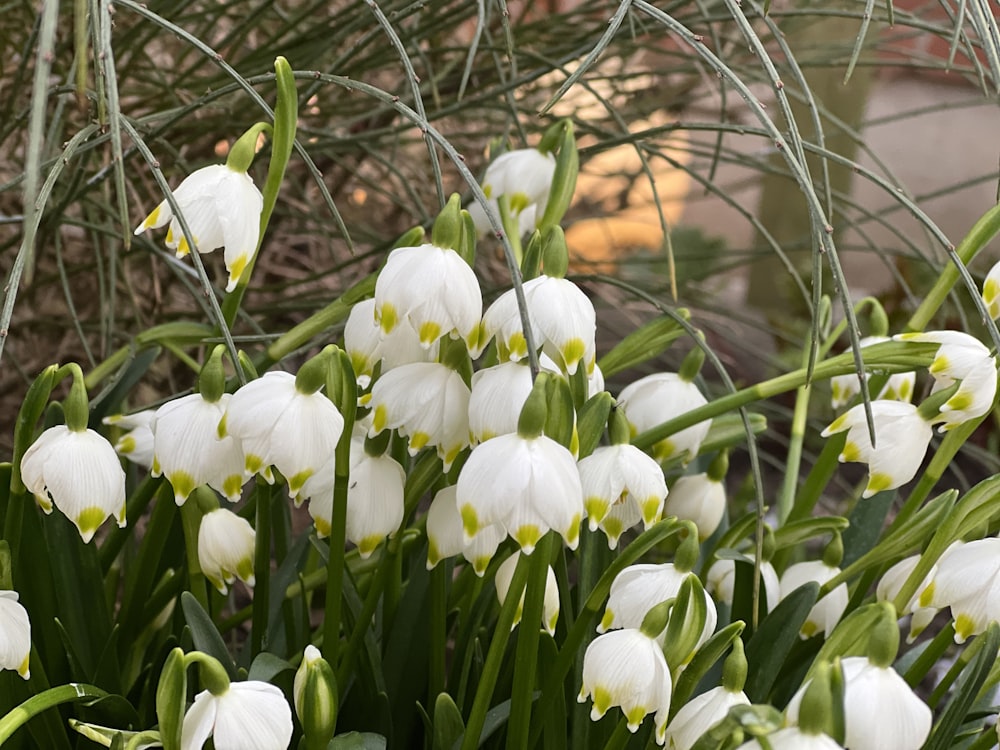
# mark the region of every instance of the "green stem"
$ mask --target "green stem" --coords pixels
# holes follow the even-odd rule
[[[444,561],[430,571],[430,637],[428,683],[428,696],[432,703],[445,688],[447,630],[448,590],[448,577],[451,571],[451,565]]]
[[[993,725],[987,726],[977,739],[970,745],[966,745],[966,750],[989,750],[997,745],[997,732]]]
[[[251,639],[251,659],[267,648],[269,640],[268,628],[269,612],[271,560],[271,533],[272,489],[262,478],[258,477],[255,490],[256,496],[256,504],[254,566],[254,599],[256,604],[253,608]]]
[[[532,704],[535,688],[538,656],[539,624],[543,618],[543,604],[549,563],[553,550],[555,533],[550,531],[545,535],[529,558],[530,563],[515,655],[513,684],[511,698],[511,711],[508,723],[507,746],[509,750],[524,750],[528,745]]]
[[[783,481],[777,504],[778,526],[783,525],[788,519],[792,511],[798,482],[804,438],[805,438],[811,390],[811,386],[807,385],[797,389],[790,436],[787,459]]]
[[[50,708],[67,703],[83,700],[97,699],[107,697],[108,693],[93,685],[81,683],[71,683],[49,689],[28,699],[0,719],[0,745],[10,738],[12,734],[29,720]]]
[[[978,637],[969,644],[955,660],[948,671],[935,688],[927,701],[928,706],[933,710],[937,707],[938,703],[947,695],[951,687],[972,660],[982,648],[985,641],[983,637]]]
[[[953,623],[949,622],[934,638],[915,661],[909,667],[903,677],[909,686],[914,687],[922,681],[931,668],[935,666],[939,660],[953,643],[954,633]]]
[[[500,195],[497,200],[502,225],[507,235],[516,260],[517,266],[520,267],[524,258],[524,253],[521,241],[519,218],[511,215],[510,211],[509,198],[505,195]]]
[[[206,586],[206,580],[201,568],[197,549],[199,528],[202,515],[193,495],[180,507],[185,544],[189,583],[189,590],[207,614],[211,612]]]
[[[505,601],[501,609],[476,691],[474,700],[461,745],[461,750],[474,750],[479,747],[480,739],[494,689],[498,680],[501,666],[513,623],[528,576],[529,556],[521,556],[517,563]]]
[[[344,553],[346,542],[346,503],[348,484],[348,476],[339,474],[339,464],[338,473],[335,479],[333,494],[333,502],[327,564],[327,584],[323,630],[322,655],[331,666],[335,667],[339,660],[344,564]],[[338,693],[343,696],[346,686],[346,681],[340,679],[340,673],[338,670]],[[345,655],[345,660],[349,658],[350,652]]]
[[[627,745],[631,735],[628,729],[628,720],[623,716],[619,721],[613,733],[609,738],[607,742],[604,746],[604,750],[623,750]]]

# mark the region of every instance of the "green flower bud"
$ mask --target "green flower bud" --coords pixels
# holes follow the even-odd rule
[[[156,695],[156,711],[161,740],[164,750],[180,750],[187,689],[185,656],[181,648],[174,648],[167,657],[160,675]]]
[[[393,249],[401,247],[413,247],[423,244],[425,236],[425,229],[421,226],[417,226],[412,228],[399,237],[393,245]],[[367,296],[372,296],[369,291]]]
[[[432,227],[431,242],[435,247],[457,250],[461,250],[463,243],[464,221],[462,217],[461,199],[457,193],[453,193],[449,198],[445,207],[441,210]]]
[[[626,336],[609,352],[600,360],[599,366],[606,377],[639,364],[659,355],[669,347],[672,342],[684,335],[685,331],[671,316],[661,316],[650,321]],[[676,311],[676,315],[684,320],[690,319],[690,312],[686,309],[682,308]]]
[[[842,538],[839,532],[834,532],[832,539],[825,549],[823,555],[823,562],[830,567],[838,567],[843,559],[844,549]]]
[[[558,136],[558,151],[553,179],[544,214],[538,222],[537,227],[543,231],[560,223],[570,204],[574,193],[579,169],[578,153],[572,123],[568,120],[563,120],[548,130],[538,149],[544,153],[555,150],[550,145]]]
[[[687,382],[693,382],[697,377],[704,362],[705,356],[703,349],[699,346],[695,346],[683,360],[678,372],[681,379]],[[699,332],[699,338],[703,339],[703,335]]]
[[[335,350],[334,346],[328,345],[320,353],[306,361],[298,370],[295,381],[296,390],[304,395],[310,395],[319,391],[325,385]]]
[[[461,210],[462,226],[462,236],[461,247],[455,249],[459,255],[472,267],[474,267],[475,261],[477,239],[478,235],[473,217],[466,209]]]
[[[209,358],[203,366],[198,378],[198,389],[205,401],[212,403],[218,402],[225,391],[225,374],[222,359],[225,347],[220,344],[214,348]]]
[[[41,417],[46,407],[55,383],[55,377],[59,368],[55,365],[51,365],[42,371],[31,384],[20,408],[14,430],[14,445],[12,463],[11,491],[15,493],[25,493],[26,489],[21,479],[20,466],[21,460],[33,441],[36,424]]]
[[[206,690],[214,696],[224,695],[230,688],[230,680],[225,668],[217,659],[203,652],[195,651],[184,656],[184,665],[197,664],[199,667],[199,677]]]
[[[546,386],[547,413],[544,432],[547,436],[569,449],[573,441],[575,425],[575,415],[570,387],[566,380],[560,377],[548,377]]]
[[[546,276],[557,278],[564,278],[568,269],[568,250],[564,232],[558,224],[547,228],[543,235],[541,251],[541,267]]]
[[[599,444],[612,409],[613,399],[608,392],[602,391],[586,401],[577,413],[577,429],[579,448],[579,457],[583,458],[591,454]],[[626,434],[628,429],[626,423]]]
[[[548,411],[546,393],[546,384],[551,376],[546,373],[539,373],[535,380],[532,390],[525,402],[520,414],[518,424],[518,435],[526,440],[536,438],[543,434],[546,424]]]
[[[226,166],[236,172],[246,173],[251,165],[256,154],[259,136],[262,132],[271,133],[273,129],[269,123],[257,122],[243,133],[230,150],[226,162]]]
[[[631,429],[623,409],[616,405],[612,410],[608,421],[609,437],[612,445],[620,445],[630,443]]]
[[[663,632],[666,627],[676,600],[675,598],[671,598],[656,605],[645,615],[640,627],[640,631],[648,637],[656,639]]]
[[[536,229],[531,235],[529,239],[525,250],[524,257],[521,263],[522,281],[527,281],[537,277],[539,274],[542,262],[542,237],[541,232]]]
[[[301,664],[295,675],[293,689],[295,711],[303,728],[305,736],[305,745],[308,750],[318,750],[326,748],[335,731],[338,708],[338,695],[336,677],[331,667],[314,646],[310,645],[305,648]]]
[[[832,735],[835,730],[834,721],[834,697],[831,687],[831,671],[829,663],[820,663],[815,670],[803,697],[799,713],[799,725],[803,733],[812,735],[825,734]]]
[[[664,656],[672,671],[688,663],[696,651],[708,617],[706,598],[704,590],[698,577],[694,574],[687,576],[681,585],[668,622],[664,642]]]
[[[882,615],[876,622],[870,633],[868,648],[868,659],[875,665],[882,668],[889,668],[895,660],[899,645],[899,631],[895,609],[889,602],[881,602],[880,607]]]
[[[743,690],[747,675],[748,666],[744,650],[742,639],[738,637],[733,640],[732,651],[725,661],[723,668],[722,684],[728,692],[736,693]]]
[[[72,432],[83,432],[87,430],[89,418],[89,401],[82,371],[79,366],[74,363],[67,366],[72,375],[72,383],[69,394],[63,402],[66,425]]]
[[[709,479],[715,482],[720,482],[724,481],[727,474],[729,466],[728,449],[722,449],[709,465],[706,473]]]
[[[682,540],[676,551],[674,559],[674,565],[677,570],[684,572],[693,570],[697,563],[700,553],[699,537],[697,528],[691,521],[685,521],[680,524],[685,528],[681,532]]]

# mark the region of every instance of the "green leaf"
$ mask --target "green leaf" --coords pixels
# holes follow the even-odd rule
[[[650,321],[626,336],[598,361],[598,365],[605,377],[609,377],[621,371],[633,367],[657,356],[667,349],[675,340],[685,335],[685,331],[672,316],[663,315]],[[687,310],[681,309],[676,313],[687,320],[690,316]]]
[[[255,658],[248,672],[247,680],[256,680],[266,682],[272,682],[273,678],[279,674],[286,671],[294,671],[294,667],[287,661],[274,654],[267,652],[261,652]]]
[[[847,519],[836,516],[825,516],[805,519],[788,523],[774,532],[775,549],[781,549],[799,544],[812,538],[838,531],[842,531],[848,528],[849,524]]]
[[[384,750],[387,746],[386,738],[378,734],[370,733],[349,732],[348,733],[336,736],[332,739],[327,747],[327,750]]]
[[[845,552],[840,567],[845,567],[873,548],[879,537],[887,514],[896,496],[894,492],[881,492],[871,498],[857,504],[849,516],[849,527],[841,534]]]
[[[216,659],[222,664],[231,680],[237,680],[237,674],[235,665],[216,626],[197,600],[190,592],[185,591],[181,595],[181,604],[196,649]]]
[[[768,695],[791,649],[799,640],[799,631],[818,598],[819,584],[811,582],[795,590],[778,605],[760,624],[756,632],[747,645],[748,679],[744,690],[752,702],[765,702]]]
[[[451,696],[446,693],[440,693],[435,701],[433,727],[433,750],[449,750],[464,733],[465,727],[461,714]]]

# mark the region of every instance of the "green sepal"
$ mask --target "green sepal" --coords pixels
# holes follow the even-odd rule
[[[542,236],[541,249],[541,269],[546,276],[553,278],[564,278],[568,270],[568,249],[563,229],[557,224],[547,228]]]
[[[799,711],[798,724],[804,734],[813,735],[826,734],[832,736],[835,731],[834,718],[834,697],[831,685],[831,668],[828,662],[820,662],[814,669],[811,680],[808,685],[803,696]]]
[[[544,433],[551,438],[565,447],[570,448],[573,440],[575,424],[575,415],[569,383],[563,377],[548,377],[546,384],[546,393],[547,409]]]
[[[334,347],[333,362],[327,382],[327,394],[339,409],[344,419],[343,432],[335,451],[335,471],[337,476],[345,477],[349,474],[351,437],[357,412],[357,381],[348,354],[338,347]]]
[[[675,553],[674,562],[674,567],[681,572],[687,572],[693,570],[697,563],[700,553],[699,534],[696,526],[690,521],[682,521],[681,524],[687,532],[686,535],[682,536],[682,540]]]
[[[461,246],[455,249],[461,257],[473,268],[475,264],[476,250],[477,239],[478,235],[473,218],[467,210],[463,209],[461,212],[462,226],[462,233]]]
[[[306,750],[324,750],[334,735],[339,705],[338,691],[335,673],[329,663],[322,656],[309,661],[303,660],[296,674],[294,685],[294,705],[297,716],[303,728]]]
[[[921,418],[928,422],[932,422],[940,418],[940,408],[958,391],[962,383],[958,381],[949,386],[931,394],[918,405],[917,411]]]
[[[579,161],[572,122],[568,120],[563,120],[547,131],[538,147],[543,154],[553,150],[549,144],[558,136],[558,151],[554,173],[544,214],[536,225],[544,233],[547,229],[558,225],[569,207],[575,190],[579,167]]]
[[[66,366],[72,377],[72,383],[68,394],[63,403],[66,425],[71,431],[78,432],[86,431],[89,420],[89,399],[82,370],[77,364],[72,363]]]
[[[248,354],[242,350],[238,350],[238,364],[244,374],[247,381],[258,379],[259,375],[256,366]]]
[[[433,224],[431,235],[431,243],[435,246],[440,248],[458,250],[462,247],[462,237],[464,229],[460,196],[454,192],[449,198],[445,206],[438,215]]]
[[[705,353],[701,346],[696,345],[685,357],[679,369],[678,374],[681,379],[686,382],[693,382],[699,374],[705,358]],[[698,336],[703,339],[703,336],[699,331]]]
[[[685,308],[676,310],[673,317],[665,315],[651,320],[627,335],[599,360],[598,365],[606,378],[656,357],[664,351],[677,339],[686,333],[674,317],[685,320],[690,320],[690,312]]]
[[[534,439],[543,434],[546,426],[548,409],[546,396],[547,382],[551,376],[547,373],[539,373],[535,380],[532,390],[525,402],[519,416],[517,434],[524,439]]]
[[[529,238],[521,265],[522,281],[526,282],[537,277],[539,275],[542,263],[542,237],[541,232],[536,229]]]
[[[623,409],[616,405],[611,411],[609,416],[608,423],[609,438],[612,445],[622,445],[630,443],[630,439],[631,429]]]
[[[639,629],[646,636],[653,639],[657,638],[666,628],[670,618],[672,610],[676,602],[676,598],[672,598],[657,604],[648,611],[644,617]]]
[[[206,690],[214,696],[224,695],[229,690],[231,682],[225,666],[216,658],[206,653],[199,651],[194,651],[184,656],[184,665],[197,664],[199,668],[199,677]]]
[[[227,157],[226,166],[231,170],[245,174],[249,170],[257,151],[257,143],[262,132],[273,133],[271,124],[263,122],[257,122],[244,132],[233,145]]]
[[[213,403],[218,402],[225,391],[226,379],[222,359],[226,347],[221,344],[214,348],[209,358],[203,366],[198,379],[198,391],[206,402]]]
[[[10,546],[8,540],[0,540],[0,590],[10,590],[14,589],[13,582],[12,560]]]
[[[727,474],[729,466],[728,449],[722,449],[711,462],[707,468],[706,473],[709,479],[714,482],[723,482]]]
[[[305,395],[311,395],[322,389],[326,382],[329,369],[330,369],[335,347],[329,344],[319,353],[305,362],[298,370],[295,380],[296,391]]]
[[[585,402],[578,412],[577,417],[578,451],[579,458],[583,458],[591,454],[599,444],[612,410],[613,398],[606,390],[596,394]]]
[[[869,641],[872,630],[879,620],[885,616],[885,609],[882,603],[872,603],[858,608],[843,618],[821,647],[806,677],[810,677],[821,662],[831,663],[833,659],[867,654]]]
[[[879,668],[890,668],[897,657],[899,645],[899,630],[896,611],[892,604],[885,602],[880,602],[882,614],[870,631],[867,654],[869,661]]]
[[[704,588],[696,575],[692,574],[687,576],[681,585],[667,624],[664,642],[664,655],[668,665],[675,674],[680,667],[687,664],[694,654],[706,623],[708,614]]]
[[[837,516],[821,516],[788,523],[771,533],[773,549],[784,549],[796,546],[812,538],[842,531],[848,528],[849,524],[848,519]]]
[[[748,667],[743,644],[741,638],[735,638],[731,652],[724,663],[721,685],[729,692],[737,693],[743,690],[747,677]]]
[[[19,410],[14,430],[14,445],[12,461],[11,492],[17,494],[26,493],[26,488],[21,479],[20,468],[21,460],[34,439],[35,427],[46,407],[53,387],[58,366],[50,365],[41,372],[31,384]]]
[[[184,715],[186,706],[187,685],[185,656],[181,648],[174,648],[168,656],[160,673],[156,694],[156,712],[161,740],[164,750],[180,750]]]
[[[734,640],[738,640],[745,627],[744,621],[735,621],[712,635],[697,651],[684,670],[676,679],[672,697],[671,715],[675,714],[680,707],[686,704],[702,679],[709,670],[722,656]]]
[[[392,249],[404,247],[414,247],[423,244],[426,236],[426,232],[422,226],[415,226],[401,235],[392,245]]]
[[[393,434],[393,430],[384,430],[374,437],[366,437],[364,443],[364,449],[366,454],[373,457],[377,457],[385,454],[389,447]]]
[[[841,535],[838,531],[835,531],[830,542],[824,550],[822,559],[825,565],[834,568],[838,568],[843,559],[844,547]]]

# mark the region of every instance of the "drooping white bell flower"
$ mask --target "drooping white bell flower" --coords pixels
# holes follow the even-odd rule
[[[181,750],[200,750],[211,736],[216,750],[287,750],[293,731],[291,711],[282,691],[269,683],[258,681],[232,682],[228,690],[220,695],[214,695],[206,690],[196,695],[183,720]]]
[[[914,392],[916,372],[906,372],[891,374],[887,381],[877,396],[873,395],[873,400],[895,400],[909,402]],[[833,409],[838,409],[846,405],[856,396],[860,393],[860,385],[856,372],[832,377],[830,381],[831,391],[831,405]],[[860,339],[859,344],[861,348],[875,344],[890,341],[890,337],[880,336],[868,336]],[[865,373],[866,380],[870,379],[870,374]]]
[[[560,609],[558,586],[551,566],[548,566],[543,602],[542,625],[550,635],[554,635]],[[497,569],[495,580],[496,593],[501,607],[505,602],[520,554],[516,553],[506,559]],[[521,598],[516,611],[512,628],[520,623],[524,601],[524,591]]]
[[[477,444],[499,435],[516,432],[521,411],[532,389],[533,383],[530,370],[526,365],[514,362],[503,362],[498,365],[478,371],[473,375],[469,409],[469,425],[472,443]]]
[[[114,446],[115,450],[119,455],[148,470],[152,466],[154,437],[151,429],[151,425],[155,414],[155,409],[147,409],[127,415],[113,415],[105,418],[101,421],[107,425],[117,426],[126,431],[116,442]]]
[[[126,526],[125,475],[115,450],[103,436],[90,429],[73,430],[63,424],[46,429],[23,455],[20,466],[21,478],[26,488],[31,491],[42,510],[47,514],[51,513],[54,505],[76,525],[84,542],[89,542],[103,522],[112,515],[120,528]]]
[[[551,153],[544,153],[532,148],[508,151],[497,157],[487,168],[482,184],[483,190],[489,200],[489,210],[498,224],[502,226],[497,198],[506,194],[512,216],[518,218],[520,235],[534,232],[537,218],[543,216],[548,199],[555,168],[555,159]],[[474,201],[467,208],[480,235],[490,232],[492,228],[486,212],[478,202]]]
[[[996,262],[991,268],[984,279],[982,294],[982,298],[990,316],[995,320],[1000,318],[1000,262]]]
[[[460,473],[457,483],[457,500],[467,540],[471,540],[491,524],[498,524],[519,543],[523,552],[530,554],[538,541],[550,528],[559,533],[570,548],[575,549],[579,541],[579,527],[583,512],[583,492],[576,463],[568,449],[546,436],[527,438],[513,433],[492,438],[475,447]]]
[[[822,631],[828,637],[842,617],[849,600],[846,584],[841,583],[813,606],[800,630],[800,637],[805,640]],[[801,586],[814,581],[822,585],[841,572],[840,569],[826,564],[821,560],[796,563],[790,566],[780,578],[779,584],[782,600]]]
[[[203,573],[221,594],[226,594],[231,583],[238,578],[252,588],[254,584],[254,555],[255,531],[247,520],[228,510],[220,508],[209,512],[202,517],[198,533],[198,559]]]
[[[996,397],[997,385],[997,362],[983,343],[970,335],[959,331],[932,331],[928,332],[902,334],[894,338],[906,341],[928,342],[941,344],[928,370],[935,380],[934,393],[961,381],[958,390],[940,407],[941,431],[947,431],[969,420],[982,416],[991,410]]]
[[[672,563],[660,564],[636,564],[627,567],[618,574],[612,584],[607,605],[601,621],[597,628],[599,633],[618,628],[639,628],[651,609],[661,603],[677,596],[683,583],[693,572],[680,570]],[[715,605],[708,593],[703,591],[706,607],[706,620],[700,637],[692,652],[696,651],[714,632],[718,617]],[[663,640],[666,630],[659,634],[658,639]]]
[[[731,606],[735,592],[736,562],[731,559],[719,559],[712,564],[707,573],[705,586],[707,591],[714,595],[719,602]],[[779,602],[781,597],[779,578],[772,564],[768,561],[762,561],[760,568],[763,589],[768,612],[772,612]]]
[[[722,686],[717,686],[693,698],[681,707],[670,722],[665,731],[666,747],[670,750],[690,750],[701,737],[718,722],[724,719],[731,708],[742,705],[750,705],[750,701],[743,691],[731,691]]]
[[[391,252],[376,281],[374,316],[384,334],[391,334],[402,320],[408,320],[423,346],[428,348],[444,335],[455,334],[464,340],[470,349],[476,344],[482,312],[482,295],[475,273],[455,250],[426,243],[419,246],[397,248]]]
[[[226,268],[230,272],[226,291],[232,291],[253,255],[258,244],[260,219],[263,206],[263,197],[247,173],[232,169],[225,165],[212,165],[194,171],[173,191],[173,195],[192,235],[197,251],[204,254],[224,246]],[[167,247],[176,250],[177,257],[182,257],[191,251],[181,227],[168,202],[164,199],[133,232],[138,235],[147,229],[157,229],[170,222],[165,242]]]
[[[845,747],[851,750],[918,750],[929,736],[932,720],[931,710],[911,689],[904,680],[891,666],[879,667],[864,656],[842,658],[841,665],[844,682],[844,700]],[[792,698],[786,710],[787,721],[798,723],[800,706],[808,681]]]
[[[602,527],[608,538],[609,547],[614,549],[622,532],[627,528],[623,523],[634,518],[629,527],[641,519],[647,529],[659,520],[663,511],[667,488],[662,470],[656,461],[631,444],[622,443],[596,448],[592,454],[579,461],[578,467],[584,492],[584,505],[592,532]],[[631,506],[620,514],[611,514],[622,505]]]
[[[596,314],[592,303],[576,284],[566,279],[542,275],[523,283],[523,290],[534,343],[557,364],[562,372],[574,374],[581,362],[589,376],[595,366],[596,348]],[[519,361],[528,355],[519,309],[513,288],[500,296],[487,310],[482,319],[483,334],[479,348],[472,352],[475,357],[495,336],[501,360]]]
[[[371,455],[364,449],[364,439],[352,439],[350,449],[350,478],[347,494],[346,523],[346,539],[357,546],[362,559],[367,559],[383,540],[398,529],[403,519],[405,472],[402,466],[389,455]],[[316,527],[318,537],[324,538],[330,535],[333,504],[333,476],[328,483],[317,486],[317,491],[311,496],[308,509]]]
[[[612,707],[619,706],[626,718],[629,731],[636,732],[647,714],[654,713],[656,741],[663,746],[672,690],[670,671],[659,643],[638,629],[627,628],[600,635],[589,644],[584,657],[582,684],[578,702],[585,702],[591,695],[593,699],[591,719],[597,721]]]
[[[352,308],[344,328],[344,349],[349,357],[360,387],[365,388],[369,385],[376,365],[382,363],[382,373],[407,363],[435,361],[437,355],[438,345],[424,348],[417,333],[405,318],[398,323],[389,334],[382,332],[374,316],[375,302],[373,298],[358,303]]]
[[[321,392],[306,393],[298,389],[295,376],[287,372],[272,371],[238,389],[228,402],[224,418],[218,425],[219,436],[231,436],[240,442],[245,459],[245,469],[248,474],[259,473],[269,482],[274,481],[269,467],[275,466],[287,480],[289,492],[298,506],[331,480],[334,470],[335,449],[343,431],[344,419],[335,405]]]
[[[847,439],[839,458],[840,462],[862,462],[869,464],[869,479],[862,497],[867,498],[879,492],[899,487],[912,479],[920,467],[933,433],[931,426],[924,419],[913,404],[895,401],[872,401],[871,408],[875,429],[876,447],[872,447],[863,404],[856,405],[835,420],[820,434],[825,437],[847,430]]]
[[[711,536],[718,527],[725,513],[726,505],[726,492],[724,482],[713,479],[706,473],[681,476],[671,488],[662,512],[668,516],[675,516],[680,520],[690,520],[697,526],[700,540],[704,540]]]
[[[937,572],[930,586],[925,588],[918,601],[919,605],[940,608],[949,607],[954,621],[956,643],[962,643],[971,636],[981,634],[993,622],[1000,622],[1000,538],[988,537],[951,548],[937,563]]]
[[[28,613],[18,600],[18,592],[11,590],[0,590],[0,669],[15,670],[24,680],[30,677],[29,662],[31,643],[30,631],[31,627]]]
[[[822,733],[814,734],[807,733],[796,726],[781,729],[767,736],[767,742],[766,746],[756,739],[739,746],[736,750],[766,750],[789,750],[844,750],[844,748],[827,735]]]
[[[461,450],[469,446],[469,407],[470,391],[458,373],[444,365],[436,363],[413,363],[400,366],[383,374],[373,386],[369,404],[373,411],[373,421],[368,435],[373,438],[385,429],[396,429],[400,434],[409,438],[409,454],[415,455],[426,446],[434,446],[447,471]]]
[[[650,429],[707,403],[706,399],[694,383],[684,379],[678,373],[657,373],[642,378],[623,389],[617,400],[618,405],[623,409],[632,430],[637,434]],[[653,448],[653,456],[660,461],[676,456],[686,455],[685,462],[695,457],[711,426],[711,420],[706,420],[682,430],[658,442]]]
[[[224,393],[218,401],[208,401],[199,392],[167,402],[157,410],[152,426],[154,434],[154,457],[151,471],[154,476],[164,475],[174,489],[176,503],[181,506],[193,490],[206,483],[233,503],[240,498],[241,488],[250,475],[245,470],[245,459],[240,443],[231,436],[219,438],[218,429],[232,395]]]
[[[923,580],[911,599],[898,614],[901,617],[912,614],[907,642],[912,643],[932,621],[939,609],[932,606],[921,606],[920,600],[931,585],[937,572],[936,564]],[[919,561],[921,555],[913,555],[898,562],[887,571],[880,580],[876,589],[876,597],[878,601],[893,602]]]
[[[427,570],[433,569],[442,559],[460,554],[471,564],[477,576],[482,577],[501,542],[506,538],[506,532],[500,525],[492,524],[480,530],[472,540],[467,542],[465,538],[462,519],[456,502],[457,488],[454,484],[437,492],[431,503],[426,519],[426,528],[428,539],[428,549]]]

